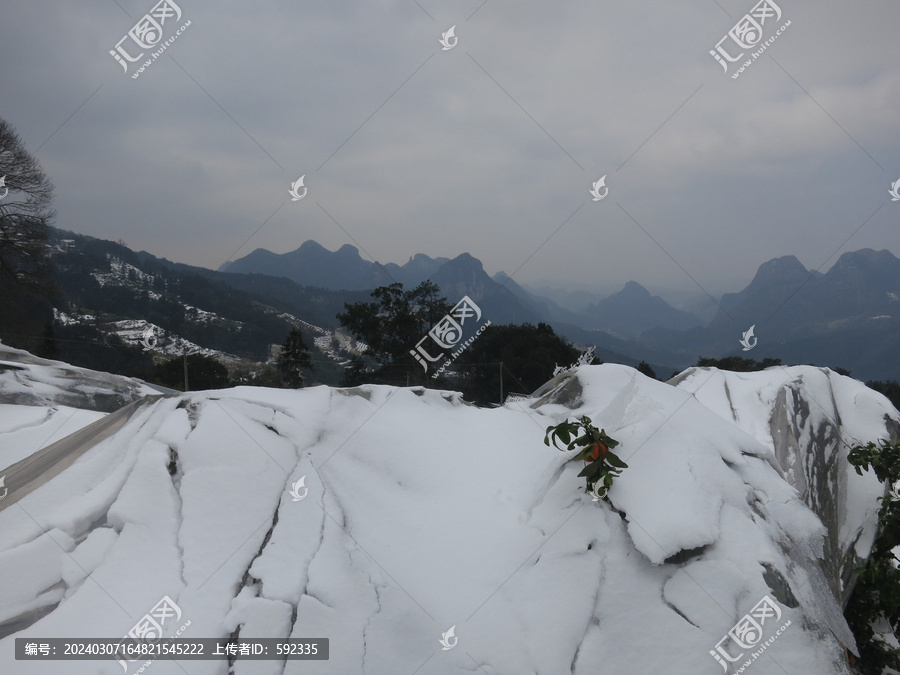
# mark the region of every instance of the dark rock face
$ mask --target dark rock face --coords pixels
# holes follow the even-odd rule
[[[766,580],[773,593],[787,606],[797,601],[822,620],[821,630],[827,630],[852,651],[856,646],[842,613],[853,590],[856,570],[868,558],[877,530],[878,498],[884,494],[884,488],[871,471],[859,476],[847,460],[850,447],[877,439],[900,440],[900,414],[885,397],[860,383],[823,367],[777,367],[754,373],[736,373],[704,368],[690,368],[668,383],[691,392],[699,400],[773,450],[769,462],[797,492],[822,525],[821,535],[803,540],[781,535],[779,544],[795,566],[787,575],[768,568]]]
[[[854,471],[847,461],[848,449],[859,440],[847,437],[842,430],[841,410],[832,396],[830,402],[834,407],[822,415],[821,403],[805,398],[802,379],[785,384],[778,392],[770,418],[770,431],[777,459],[787,479],[799,492],[803,500],[819,517],[827,529],[824,554],[821,564],[833,593],[845,607],[855,583],[854,570],[864,563],[866,558],[859,555],[856,548],[865,533],[847,522],[848,480]],[[886,414],[884,420],[885,433],[893,443],[900,439],[900,423]]]

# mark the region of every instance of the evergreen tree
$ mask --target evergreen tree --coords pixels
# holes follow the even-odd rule
[[[650,365],[646,361],[641,361],[637,367],[638,371],[647,376],[654,379],[658,379],[654,371]]]
[[[757,361],[753,359],[748,359],[737,356],[730,356],[720,359],[711,358],[705,357],[699,357],[696,367],[715,367],[724,370],[736,372],[749,372],[760,371],[773,366],[781,365],[782,361],[778,358],[765,358],[761,361]]]
[[[215,359],[201,354],[192,354],[187,356],[188,374],[188,386],[193,391],[211,389],[219,389],[231,386],[227,368]],[[176,356],[156,365],[153,369],[153,382],[173,389],[184,390],[184,356]]]
[[[900,383],[895,380],[890,380],[886,381],[867,381],[866,386],[885,395],[898,410],[900,410]]]
[[[490,326],[473,342],[451,366],[451,370],[456,370],[462,375],[457,379],[448,380],[446,386],[462,391],[467,399],[483,405],[499,402],[501,384],[500,363],[503,363],[503,398],[510,392],[529,394],[550,379],[557,364],[570,364],[577,361],[580,351],[554,332],[551,326],[541,322],[537,326],[527,323],[519,325],[508,325]]]
[[[895,553],[900,545],[900,496],[896,487],[900,481],[900,445],[881,440],[877,444],[873,442],[851,447],[847,459],[859,475],[870,468],[887,489],[885,495],[879,498],[881,505],[879,510],[877,536],[868,559],[863,566],[855,571],[858,575],[852,595],[846,605],[845,616],[856,640],[860,656],[859,660],[851,659],[851,671],[864,675],[877,675],[900,668],[900,650],[893,639],[900,626],[900,560]]]
[[[341,387],[355,387],[364,383],[366,379],[365,364],[363,360],[359,358],[354,358],[345,370],[344,375],[340,383]]]
[[[425,281],[412,290],[404,291],[402,283],[395,283],[375,289],[370,295],[378,302],[345,303],[346,312],[338,314],[337,318],[350,334],[367,345],[366,356],[374,360],[382,368],[368,376],[367,380],[402,385],[406,383],[408,375],[412,375],[411,384],[421,384],[424,380],[421,370],[409,353],[437,322],[453,308],[442,295],[439,287],[431,281]]]
[[[310,350],[304,341],[301,333],[296,327],[289,332],[277,361],[278,368],[286,385],[290,388],[300,388],[303,384],[303,378],[302,369],[312,369]]]
[[[43,338],[38,348],[36,349],[35,354],[43,358],[52,359],[57,359],[59,355],[59,350],[53,328],[52,322],[48,321],[45,325],[43,334]]]

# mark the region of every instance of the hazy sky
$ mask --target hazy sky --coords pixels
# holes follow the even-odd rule
[[[900,176],[900,73],[896,37],[899,3],[776,0],[783,16],[763,23],[763,41],[790,20],[790,24],[736,80],[729,77],[757,46],[725,72],[709,52],[755,4],[744,0],[691,0],[687,2],[549,2],[389,0],[368,2],[255,2],[176,0],[183,16],[163,23],[163,41],[189,20],[190,24],[136,80],[130,76],[158,45],[125,72],[109,53],[156,0],[6,0],[0,14],[0,116],[12,123],[55,183],[58,227],[126,243],[172,260],[214,268],[260,247],[283,253],[312,238],[332,250],[351,242],[366,258],[403,264],[414,253],[452,257],[466,251],[481,259],[490,275],[502,269],[523,283],[546,279],[607,286],[633,279],[654,290],[704,288],[715,295],[746,286],[762,261],[793,253],[808,267],[827,270],[841,252],[869,247],[900,253],[900,202],[892,202],[887,190]],[[304,173],[308,194],[294,203],[287,190]],[[605,173],[609,194],[595,203],[588,190]],[[442,50],[441,35],[454,25],[458,43]],[[721,45],[733,57],[742,52],[730,38]],[[141,52],[130,38],[121,44],[132,57]]]

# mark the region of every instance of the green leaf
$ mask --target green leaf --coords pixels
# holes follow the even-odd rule
[[[629,466],[624,462],[614,453],[610,451],[606,453],[606,461],[610,464],[621,469],[622,468],[626,468]]]
[[[588,477],[590,482],[594,482],[600,478],[605,472],[602,464],[599,460],[587,465],[578,475]]]
[[[613,448],[619,445],[619,442],[613,439],[606,434],[605,430],[601,430],[600,433],[601,440],[610,448]]]
[[[599,496],[603,497],[613,482],[628,465],[610,450],[619,445],[618,441],[608,436],[604,430],[599,429],[591,423],[591,417],[583,416],[574,421],[566,420],[554,426],[548,426],[545,432],[544,444],[550,446],[550,440],[557,449],[577,450],[575,455],[568,460],[588,462],[577,475],[584,478],[588,492],[597,488]],[[592,454],[596,443],[601,443],[607,447],[598,459],[593,459]],[[560,449],[559,440],[567,447]]]

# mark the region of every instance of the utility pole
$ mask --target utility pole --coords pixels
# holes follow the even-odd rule
[[[184,391],[187,392],[189,388],[188,379],[188,368],[187,359],[186,348],[183,348],[183,353],[184,375]]]
[[[503,404],[503,362],[500,362],[500,406],[504,405]]]

